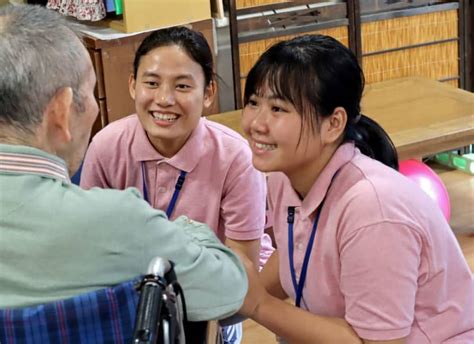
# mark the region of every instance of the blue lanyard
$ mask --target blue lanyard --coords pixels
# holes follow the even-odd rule
[[[324,200],[324,198],[317,210],[316,217],[313,225],[312,230],[308,244],[306,250],[302,267],[299,281],[297,281],[293,255],[294,253],[294,249],[293,228],[295,213],[295,207],[288,207],[288,215],[287,219],[288,227],[288,237],[289,259],[290,269],[292,280],[293,285],[296,295],[296,301],[295,303],[297,307],[300,307],[308,267],[309,261],[311,255],[316,233],[321,211]]]
[[[183,186],[187,172],[183,171],[181,171],[179,176],[175,185],[175,189],[173,195],[166,211],[166,214],[169,219],[171,215],[172,215],[180,192]],[[144,163],[142,161],[141,164],[142,175],[143,185],[143,194],[144,200],[150,203],[148,197],[147,185],[146,183]]]

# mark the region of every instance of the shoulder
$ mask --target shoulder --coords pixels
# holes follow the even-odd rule
[[[72,184],[68,188],[68,202],[81,204],[77,209],[77,215],[86,217],[91,225],[95,225],[99,223],[102,225],[116,226],[119,232],[121,227],[127,227],[129,231],[131,226],[135,226],[146,223],[150,217],[156,216],[158,212],[164,217],[161,211],[153,209],[148,203],[143,200],[139,191],[135,188],[128,188],[124,190],[106,189],[96,187],[86,190]]]
[[[202,118],[203,134],[203,139],[205,143],[206,153],[221,170],[225,170],[232,173],[238,174],[245,170],[253,169],[252,160],[252,154],[249,146],[246,140],[237,132],[221,124]]]
[[[137,115],[133,114],[118,120],[111,123],[106,126],[95,135],[92,139],[92,143],[103,146],[108,147],[132,140],[134,136],[136,131],[140,125]]]
[[[379,162],[360,154],[343,167],[335,180],[335,187],[331,194],[332,202],[341,214],[341,225],[347,221],[348,227],[355,229],[379,223],[394,223],[423,231],[423,228],[428,226],[431,209],[431,203],[421,189],[397,171],[384,165]]]
[[[109,124],[96,134],[92,139],[87,151],[85,159],[87,161],[101,161],[103,166],[107,165],[112,166],[110,162],[115,161],[118,156],[127,156],[121,153],[129,151],[129,150],[135,140],[136,141],[141,126],[137,116],[135,115],[130,115],[128,116],[113,122]]]
[[[341,177],[346,185],[347,194],[358,197],[372,197],[377,199],[385,204],[391,204],[401,202],[416,202],[423,197],[421,190],[413,189],[414,184],[408,179],[397,171],[381,163],[362,154],[359,154],[341,169]]]
[[[238,150],[249,150],[248,143],[239,133],[232,129],[219,123],[202,118],[203,124],[205,129],[206,135],[212,139],[228,147]]]
[[[276,206],[292,192],[292,188],[291,184],[289,180],[284,173],[280,172],[269,172],[266,177],[267,185],[267,190],[268,198],[272,205],[272,208]]]

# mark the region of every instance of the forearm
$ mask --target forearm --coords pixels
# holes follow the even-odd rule
[[[247,279],[245,271],[238,257],[228,248],[223,245],[209,228],[203,224],[188,219],[184,217],[179,217],[173,223],[183,229],[183,233],[167,234],[165,249],[169,252],[163,255],[176,263],[175,269],[178,277],[178,281],[183,288],[186,299],[188,318],[193,321],[198,321],[228,317],[239,309],[244,300],[247,289]],[[176,228],[172,229],[177,232],[182,232]],[[163,231],[161,226],[159,232]],[[161,237],[166,235],[161,233]]]
[[[243,252],[251,261],[255,266],[259,266],[260,239],[252,240],[235,240],[227,238],[225,241],[225,245],[232,249],[237,249]]]
[[[315,315],[287,303],[272,296],[268,296],[265,301],[261,303],[252,317],[252,319],[284,339],[289,343],[302,344],[306,343],[310,344],[325,343],[343,343],[347,344],[356,343],[362,343],[361,339],[359,338],[351,327],[344,319],[340,318],[327,317]]]
[[[279,254],[278,250],[275,250],[260,273],[259,276],[265,288],[269,294],[281,300],[284,300],[288,298],[287,294],[282,288],[279,276]]]

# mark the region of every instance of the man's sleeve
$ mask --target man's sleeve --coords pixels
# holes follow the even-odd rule
[[[247,290],[247,278],[246,273],[237,256],[229,249],[222,244],[212,231],[205,225],[191,220],[185,217],[180,217],[173,222],[167,221],[162,212],[149,208],[145,227],[142,231],[143,241],[144,264],[155,256],[161,256],[171,260],[175,263],[175,269],[179,282],[183,289],[186,302],[188,319],[195,321],[225,318],[239,310],[244,300]]]

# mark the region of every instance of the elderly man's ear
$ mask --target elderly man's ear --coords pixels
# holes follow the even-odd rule
[[[45,109],[43,125],[49,141],[56,146],[57,145],[61,145],[70,142],[72,138],[70,130],[70,123],[73,107],[73,91],[71,87],[66,87],[59,89],[50,101]]]

